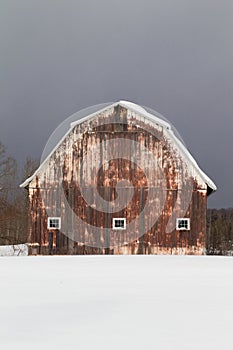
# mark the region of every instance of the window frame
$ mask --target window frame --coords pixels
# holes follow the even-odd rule
[[[112,223],[112,228],[115,230],[126,230],[126,218],[113,218]],[[117,220],[122,220],[124,222],[124,226],[122,227],[117,227],[116,228],[115,223]]]
[[[176,221],[176,230],[181,231],[190,231],[190,218],[177,218]],[[179,227],[180,220],[181,221],[186,221],[187,223],[187,227]]]
[[[48,229],[51,230],[60,230],[61,228],[61,217],[48,217],[47,226]],[[58,227],[51,227],[50,225],[50,223],[51,225],[50,220],[58,220]]]

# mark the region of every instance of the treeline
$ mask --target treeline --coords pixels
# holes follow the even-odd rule
[[[208,255],[233,255],[233,208],[226,209],[207,209],[207,228],[206,247]]]
[[[0,142],[0,245],[7,245],[18,244],[27,242],[28,228],[28,221],[29,203],[26,191],[19,188],[19,184],[33,173],[40,162],[31,158],[27,158],[22,168],[19,167],[15,159],[7,155],[4,145]]]

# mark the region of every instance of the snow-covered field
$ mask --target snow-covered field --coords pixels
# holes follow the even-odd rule
[[[10,245],[0,246],[0,256],[27,256],[28,254],[28,245],[26,244],[21,244],[17,245]]]
[[[55,257],[8,257],[0,258],[0,348],[5,350],[16,349],[81,349],[140,349],[221,350],[233,350],[233,258],[221,257],[140,256],[81,256]]]

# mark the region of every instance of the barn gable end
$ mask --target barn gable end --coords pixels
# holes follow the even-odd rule
[[[60,254],[200,254],[205,253],[206,205],[207,192],[216,191],[214,183],[204,174],[179,138],[177,138],[170,124],[159,116],[147,112],[144,108],[125,101],[120,101],[78,121],[72,123],[67,133],[31,178],[27,179],[21,186],[28,188],[30,203],[30,224],[29,241],[35,252],[43,254],[55,253]],[[128,204],[117,212],[94,209],[99,194],[106,204],[117,200],[116,187],[120,192],[122,187],[122,199]],[[127,225],[134,221],[131,231],[118,231],[112,227],[113,218],[124,218]],[[61,229],[48,229],[48,217],[61,217]],[[189,219],[190,229],[185,230],[177,229],[177,218]],[[123,184],[123,180],[133,185],[133,198],[127,203],[128,193],[132,188]],[[83,198],[83,194],[87,195],[89,203]],[[106,229],[110,230],[110,237],[106,234]],[[103,159],[109,160],[103,164]],[[111,149],[110,144],[115,145]]]

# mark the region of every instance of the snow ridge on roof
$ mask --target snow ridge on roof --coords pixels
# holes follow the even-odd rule
[[[120,101],[110,104],[99,110],[84,117],[79,120],[72,122],[69,129],[50,153],[35,172],[32,176],[25,180],[19,187],[26,187],[30,183],[40,170],[46,162],[75,126],[85,121],[106,110],[106,109],[113,108],[119,105],[135,112],[140,115],[141,115],[166,128],[167,133],[169,134],[172,139],[176,144],[180,150],[188,160],[195,168],[200,176],[203,180],[214,192],[217,188],[213,181],[201,170],[197,163],[184,144],[181,140],[177,137],[172,129],[172,125],[167,121],[166,121],[162,115],[158,113],[153,111],[153,114],[148,112],[145,108],[130,101],[120,100]]]

